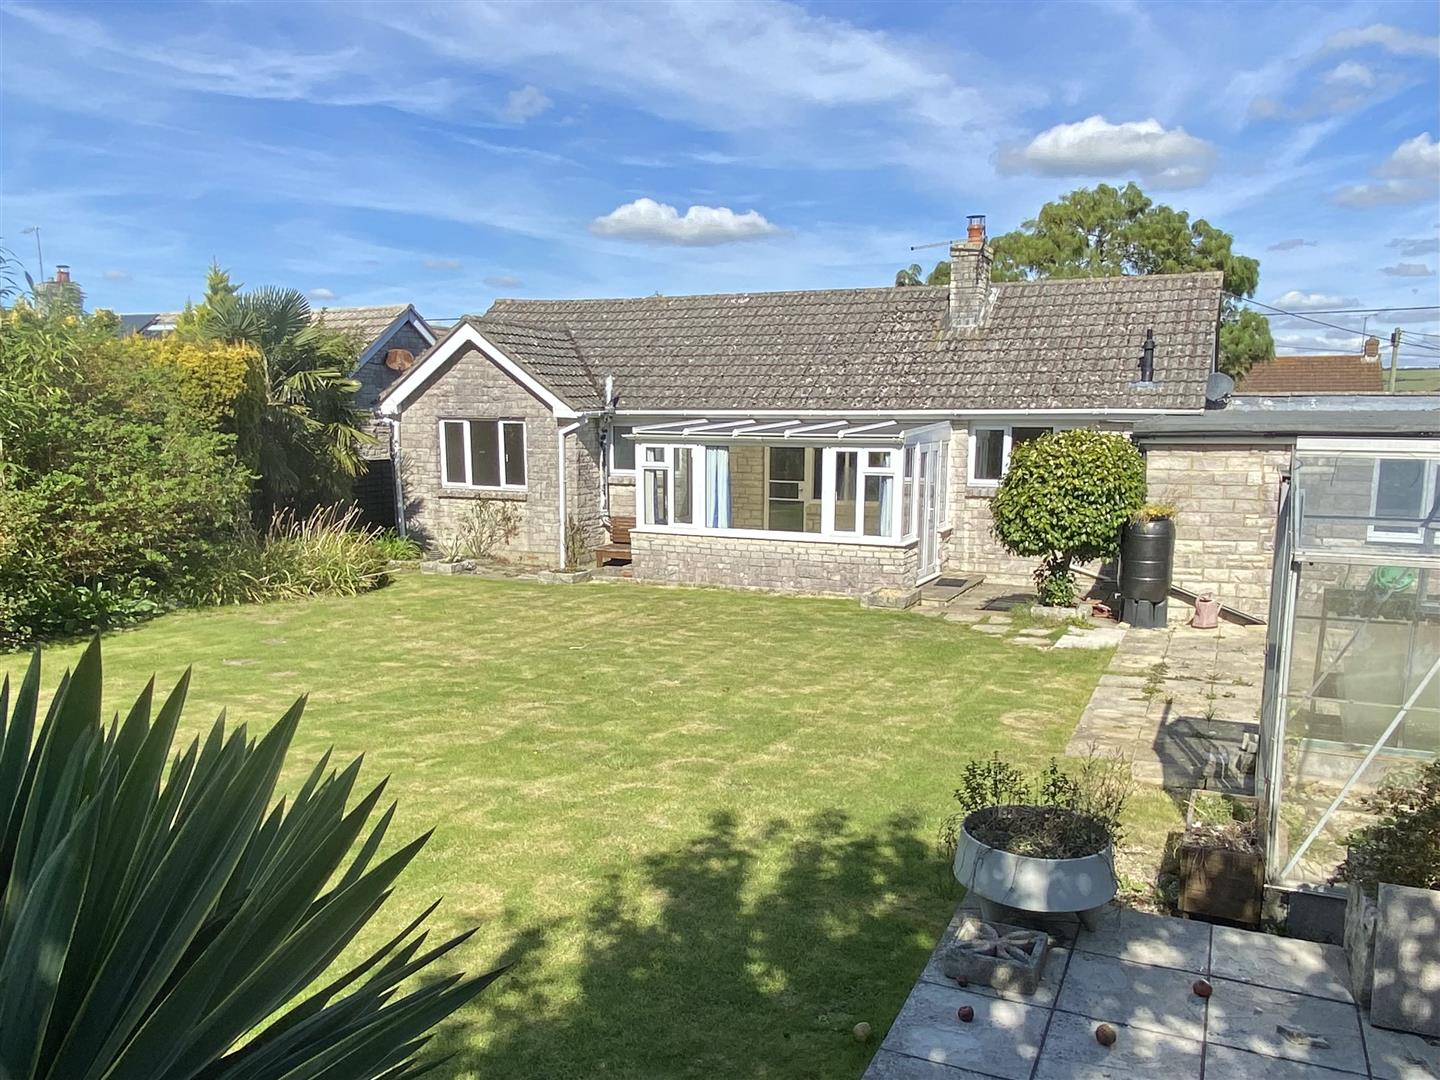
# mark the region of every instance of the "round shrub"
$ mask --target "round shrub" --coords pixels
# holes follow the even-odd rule
[[[1044,604],[1067,605],[1074,602],[1077,590],[1071,564],[1114,556],[1118,549],[1122,526],[1143,504],[1145,493],[1145,465],[1138,451],[1121,435],[1084,430],[1055,432],[1013,447],[1008,471],[991,502],[994,535],[1011,554],[1042,559],[1035,575],[1038,598]]]

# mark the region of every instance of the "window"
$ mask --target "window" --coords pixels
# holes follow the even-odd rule
[[[807,453],[804,447],[771,447],[768,452],[767,485],[767,527],[772,530],[799,532],[805,531],[806,515],[806,495],[811,489],[807,481]]]
[[[645,524],[666,525],[689,525],[695,523],[696,500],[695,469],[695,448],[688,446],[645,446],[642,472],[641,519]]]
[[[610,468],[612,472],[634,472],[636,463],[635,444],[629,436],[633,433],[633,427],[616,425],[611,427],[609,437]]]
[[[982,486],[997,486],[1008,468],[1013,447],[1039,438],[1057,429],[1047,426],[997,426],[972,429],[970,440],[970,456],[968,478],[971,484]]]
[[[445,486],[466,487],[525,488],[526,484],[525,426],[521,420],[442,420],[440,436],[442,481]]]
[[[1380,459],[1375,462],[1371,515],[1376,521],[1368,530],[1370,540],[1416,543],[1423,542],[1425,529],[1440,529],[1440,519],[1437,515],[1437,469],[1433,463],[1415,459]]]

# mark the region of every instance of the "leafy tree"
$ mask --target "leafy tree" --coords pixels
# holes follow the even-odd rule
[[[942,260],[926,275],[919,264],[913,264],[897,273],[895,283],[897,287],[925,285],[949,285],[951,278],[951,266],[949,260]]]
[[[172,753],[189,683],[188,671],[156,711],[152,679],[122,721],[103,722],[100,645],[97,638],[61,681],[41,721],[39,652],[12,699],[8,678],[0,689],[0,1075],[9,1080],[57,1080],[61,1078],[259,1080],[396,1080],[426,1072],[437,1063],[419,1060],[434,1026],[475,997],[504,970],[469,976],[437,973],[434,965],[474,934],[471,930],[429,947],[422,925],[436,904],[327,978],[330,967],[373,921],[428,833],[383,856],[380,849],[396,809],[393,802],[372,825],[385,780],[351,803],[362,760],[333,771],[323,755],[292,799],[276,799],[276,786],[306,701],[302,697],[266,735],[252,739],[243,724],[228,731],[223,711],[206,736]]]
[[[1014,231],[995,238],[995,280],[1090,277],[1220,270],[1227,295],[1222,306],[1219,367],[1228,374],[1241,375],[1254,363],[1274,357],[1274,346],[1265,318],[1241,309],[1232,296],[1253,297],[1259,283],[1259,261],[1233,252],[1233,237],[1202,219],[1191,221],[1187,212],[1152,202],[1133,181],[1120,190],[1102,183],[1093,189],[1079,189],[1043,206],[1038,215]]]
[[[1073,604],[1077,591],[1071,564],[1109,557],[1117,553],[1123,524],[1143,503],[1145,491],[1145,465],[1139,453],[1127,439],[1115,434],[1078,429],[1052,433],[1013,447],[1009,468],[990,503],[995,537],[1013,554],[1043,559],[1034,576],[1041,603],[1061,605]]]
[[[176,334],[183,338],[193,338],[203,336],[203,327],[211,311],[226,298],[233,298],[239,294],[244,285],[232,282],[228,271],[220,267],[217,260],[212,260],[207,272],[205,293],[200,304],[196,306],[188,300],[185,307],[176,323]]]
[[[360,448],[370,438],[364,429],[365,414],[353,404],[359,384],[348,376],[357,356],[354,343],[347,335],[313,324],[309,303],[294,289],[264,288],[244,293],[207,296],[199,332],[209,339],[252,346],[258,354],[265,399],[259,418],[256,442],[250,446],[242,436],[240,454],[247,462],[253,458],[258,475],[252,503],[257,524],[266,525],[279,509],[289,509],[301,514],[344,497],[360,466]]]

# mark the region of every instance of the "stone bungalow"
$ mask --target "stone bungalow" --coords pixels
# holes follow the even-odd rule
[[[443,537],[479,506],[509,502],[517,528],[500,555],[538,565],[558,566],[565,558],[567,530],[595,548],[631,521],[632,572],[638,579],[853,594],[918,585],[953,570],[1028,581],[1034,563],[1005,554],[990,534],[989,504],[1015,444],[1058,428],[1085,427],[1128,433],[1146,419],[1204,414],[1216,355],[1222,291],[1219,272],[992,284],[983,222],[973,222],[968,239],[951,245],[951,286],[562,301],[499,300],[482,316],[465,317],[380,398],[398,450],[408,528],[423,538]],[[1197,584],[1248,599],[1265,588],[1277,490],[1271,448],[1235,450],[1182,439],[1155,442],[1148,452],[1152,496],[1178,500],[1183,514],[1204,512],[1203,534],[1220,538],[1213,550],[1186,548],[1191,569],[1215,559],[1227,569]]]

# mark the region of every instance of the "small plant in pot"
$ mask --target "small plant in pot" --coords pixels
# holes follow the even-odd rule
[[[1014,922],[1018,913],[1079,913],[1082,922],[1093,929],[1099,910],[1114,897],[1118,885],[1114,865],[1114,849],[1121,839],[1120,817],[1134,784],[1128,760],[1092,753],[1067,772],[1054,759],[1036,775],[1029,775],[998,757],[968,763],[954,797],[961,810],[947,819],[941,829],[941,843],[951,860],[957,881],[979,896],[982,915],[987,919]]]
[[[1260,922],[1264,872],[1264,860],[1255,799],[1205,790],[1192,791],[1186,810],[1186,827],[1177,845],[1178,885],[1176,905],[1182,914],[1221,918],[1254,926]]]

